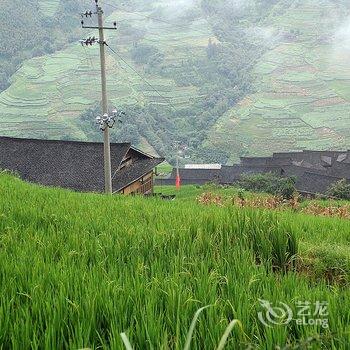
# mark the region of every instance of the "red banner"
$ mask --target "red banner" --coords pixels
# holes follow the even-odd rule
[[[178,189],[179,190],[181,186],[181,180],[179,175],[177,175],[176,180],[176,189]]]

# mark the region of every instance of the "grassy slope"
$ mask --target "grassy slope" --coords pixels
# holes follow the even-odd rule
[[[13,77],[11,87],[0,94],[0,129],[2,135],[17,136],[29,136],[57,138],[67,134],[84,140],[85,136],[79,127],[77,119],[81,113],[100,100],[99,50],[97,46],[85,49],[76,43],[59,52],[30,60],[25,63]],[[138,29],[148,31],[142,43],[158,47],[165,55],[166,62],[174,64],[181,64],[181,58],[191,55],[203,55],[211,33],[206,22],[202,20],[195,21],[187,28],[180,28],[175,31],[173,27],[166,24],[148,20],[143,17],[151,14],[150,9],[134,14],[115,11],[110,16],[105,23],[112,23],[117,18],[119,28],[123,28],[124,23]],[[140,103],[165,104],[167,103],[122,62],[109,52],[107,63],[108,67],[108,87],[110,103],[115,105]],[[141,71],[148,81],[160,91],[165,98],[169,97],[173,105],[180,109],[191,99],[198,96],[197,88],[193,86],[185,87],[177,87],[173,80],[147,74]],[[113,33],[109,32],[109,43],[134,66],[129,56],[132,43],[118,32]],[[90,33],[82,31],[82,37],[87,37]],[[112,4],[118,5],[118,2],[111,1]],[[43,1],[43,6],[49,4]],[[44,7],[43,10],[51,12]],[[199,33],[194,30],[200,29]]]
[[[229,208],[205,207],[186,201],[165,202],[155,199],[117,197],[109,198],[100,195],[71,193],[67,191],[41,188],[26,184],[5,174],[0,174],[0,283],[3,287],[0,297],[0,344],[16,349],[45,349],[97,347],[122,349],[119,333],[126,330],[136,348],[181,348],[195,310],[204,305],[213,304],[197,326],[193,349],[214,349],[230,319],[241,319],[246,336],[237,331],[232,334],[228,348],[245,348],[252,343],[260,349],[272,349],[276,345],[296,344],[298,340],[319,334],[322,338],[310,348],[346,349],[350,341],[349,332],[350,290],[336,285],[330,288],[322,281],[316,282],[294,273],[281,274],[270,272],[270,264],[266,259],[262,265],[255,265],[250,239],[251,230],[270,239],[271,235],[282,234],[290,225],[298,238],[316,247],[321,239],[330,244],[329,249],[335,251],[337,246],[348,247],[350,227],[349,221],[316,218],[287,214],[276,216],[269,213]],[[293,324],[268,328],[262,326],[257,319],[259,297],[276,303],[282,301],[292,305],[297,301],[327,300],[330,304],[329,310],[330,331],[313,326],[297,327]]]
[[[239,155],[245,154],[256,155],[269,155],[275,151],[297,150],[305,148],[318,149],[341,148],[347,149],[349,141],[350,123],[349,115],[350,105],[350,87],[349,51],[346,46],[347,42],[339,42],[336,47],[336,33],[346,21],[349,12],[344,6],[330,0],[309,0],[303,1],[295,0],[278,2],[265,24],[267,28],[274,28],[276,32],[288,33],[291,29],[298,32],[296,37],[280,38],[277,46],[265,54],[255,67],[256,83],[256,93],[245,98],[239,105],[224,116],[214,128],[211,137],[206,142],[215,147],[229,149],[233,152],[231,161],[236,161]]]
[[[292,209],[288,211],[277,213],[283,221],[290,221],[294,231],[298,233],[299,244],[301,257],[301,264],[306,264],[305,269],[310,269],[316,278],[333,274],[335,279],[340,278],[350,282],[350,230],[350,223],[341,219],[331,219],[296,213]],[[190,186],[183,186],[179,192],[174,186],[158,186],[156,191],[165,195],[176,195],[177,200],[182,202],[191,204],[204,193],[211,193],[219,196],[225,200],[238,196],[240,190],[234,187],[226,188],[220,188],[210,185],[203,186],[201,187],[192,185]],[[346,201],[334,201],[330,202],[321,200],[306,200],[301,204],[303,208],[310,204],[315,204],[323,206],[344,206],[350,203]],[[247,199],[258,197],[267,197],[270,195],[249,193],[245,191],[243,196]]]

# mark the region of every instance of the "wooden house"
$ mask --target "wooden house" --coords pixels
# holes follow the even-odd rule
[[[343,179],[350,183],[350,151],[317,151],[303,150],[305,151],[292,152],[274,153],[272,157],[241,157],[240,164],[236,164],[231,166],[221,166],[220,169],[202,169],[198,167],[179,169],[181,179],[181,183],[185,185],[190,184],[202,185],[208,183],[216,183],[222,185],[232,185],[238,182],[243,175],[263,174],[270,173],[278,176],[289,177],[294,177],[296,181],[296,189],[303,194],[325,194],[331,185]],[[158,185],[174,185],[177,173],[175,168],[169,178],[157,180]]]
[[[27,139],[0,137],[0,169],[11,171],[18,174],[23,180],[47,186],[59,187],[84,192],[104,192],[104,176],[103,143]],[[111,143],[112,180],[113,193],[134,194],[151,194],[153,190],[153,175],[155,167],[165,160],[151,156],[133,147],[128,143]]]

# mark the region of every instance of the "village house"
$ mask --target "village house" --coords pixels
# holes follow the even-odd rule
[[[205,166],[198,165],[195,167],[179,169],[182,184],[193,184],[202,185],[206,183],[214,183],[224,185],[232,185],[238,182],[243,175],[271,173],[280,176],[296,178],[296,187],[299,192],[306,195],[325,194],[331,185],[345,178],[350,183],[350,151],[315,151],[303,150],[305,151],[294,152],[274,153],[272,157],[242,157],[239,164],[228,166],[222,166],[218,169],[209,169]],[[177,171],[175,169],[168,179],[162,179],[157,182],[162,185],[174,185]]]
[[[60,187],[83,192],[104,192],[104,176],[103,143],[78,142],[70,141],[59,141],[0,137],[0,169],[8,170],[17,174],[24,180],[30,182],[48,186]],[[165,160],[154,157],[132,147],[130,143],[111,143],[112,180],[113,193],[132,194],[152,194],[154,186],[154,168]]]

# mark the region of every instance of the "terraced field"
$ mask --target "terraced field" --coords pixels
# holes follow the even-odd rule
[[[45,15],[49,17],[51,17],[55,14],[58,9],[59,5],[59,0],[39,0],[38,2],[40,11]]]
[[[315,149],[348,148],[350,131],[350,10],[343,0],[279,0],[264,21],[254,28],[247,21],[247,30],[265,33],[268,47],[265,54],[259,59],[254,68],[255,93],[247,96],[235,107],[221,117],[209,131],[206,139],[201,139],[203,148],[209,148],[212,152],[225,150],[232,162],[242,155],[268,155],[275,151],[288,151],[306,148]],[[106,24],[118,19],[118,31],[108,33],[108,42],[129,64],[110,52],[108,56],[108,87],[111,105],[172,105],[172,111],[193,107],[193,102],[203,97],[197,86],[178,86],[175,80],[177,71],[181,72],[183,63],[190,57],[198,58],[205,54],[209,38],[215,39],[208,20],[200,17],[188,26],[174,26],[151,19],[155,7],[171,5],[171,0],[153,1],[134,12],[115,10],[120,4],[114,0],[110,0],[111,6],[104,2],[109,15]],[[79,120],[81,114],[100,100],[99,55],[97,46],[85,48],[75,43],[56,53],[26,61],[13,77],[11,86],[0,94],[0,129],[2,135],[14,136],[87,139]],[[156,47],[164,57],[165,74],[160,75],[135,65],[132,59],[132,51],[138,36],[143,37],[139,43]],[[47,16],[55,16],[59,1],[40,0],[40,11]],[[159,124],[159,128],[165,128],[175,120],[177,113],[168,112],[163,121],[145,120],[150,124]],[[138,147],[156,148],[156,137],[152,141],[143,133]],[[161,93],[162,97],[133,71],[127,64],[132,65]],[[184,120],[178,129],[179,135],[188,126]],[[81,37],[98,34],[81,31]],[[155,135],[159,131],[151,129]]]
[[[239,105],[224,116],[215,127],[207,143],[217,148],[229,149],[233,153],[230,161],[236,161],[239,156],[244,154],[259,155],[268,155],[275,151],[287,151],[308,148],[313,149],[348,148],[350,131],[350,68],[349,63],[350,51],[347,46],[350,38],[343,36],[348,33],[344,28],[350,27],[349,12],[345,7],[332,1],[305,0],[307,1],[282,1],[277,4],[273,12],[266,21],[266,26],[273,30],[278,42],[273,49],[267,52],[255,67],[255,81],[256,93],[245,98]]]
[[[52,54],[26,61],[13,77],[11,86],[5,91],[0,94],[0,129],[2,135],[16,136],[61,138],[67,136],[82,139],[86,138],[79,126],[78,117],[86,110],[100,100],[99,55],[98,46],[84,48],[77,42],[69,46],[63,50]],[[180,109],[188,103],[190,99],[198,97],[197,88],[193,86],[185,87],[178,87],[173,80],[145,72],[139,68],[140,73],[157,89],[161,92],[162,98],[121,60],[110,51],[107,59],[108,71],[108,86],[110,102],[116,106],[123,104],[166,104],[170,101],[174,107]],[[126,25],[134,30],[141,30],[146,33],[141,43],[147,43],[158,48],[165,56],[165,61],[176,69],[176,65],[181,64],[181,59],[186,57],[190,54],[203,55],[211,33],[208,24],[202,20],[197,21],[182,30],[175,30],[169,25],[148,19],[149,11],[131,13],[120,11],[114,11],[105,22],[110,24],[114,19],[118,19],[118,28],[123,29]],[[132,46],[130,40],[122,31],[109,32],[108,43],[124,57],[129,64],[134,65],[130,56]],[[41,1],[41,10],[48,14],[53,14],[55,10],[54,2]],[[82,37],[98,34],[82,31]]]

